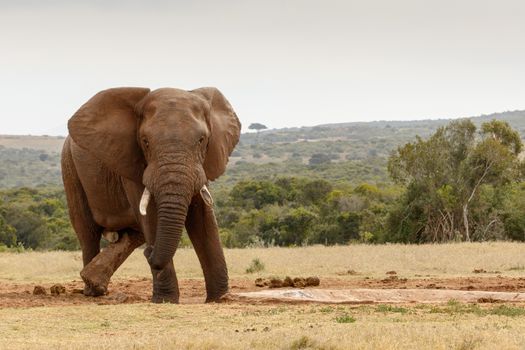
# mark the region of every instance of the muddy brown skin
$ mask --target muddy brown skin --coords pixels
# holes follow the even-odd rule
[[[204,186],[222,174],[225,170],[228,158],[239,139],[240,123],[226,98],[216,88],[203,88],[191,91],[167,88],[151,91],[145,88],[116,88],[103,91],[94,96],[75,113],[68,123],[69,135],[65,142],[62,154],[62,173],[72,223],[81,245],[87,278],[96,283],[86,283],[84,294],[95,296],[103,294],[113,272],[138,243],[147,242],[145,254],[153,275],[153,302],[179,302],[179,290],[172,259],[179,243],[183,227],[187,230],[200,261],[204,274],[208,301],[216,301],[228,291],[228,274],[210,196]],[[133,235],[133,245],[122,244],[114,249],[118,254],[106,253],[101,259],[111,265],[99,281],[93,274],[89,275],[90,264],[100,251],[101,234],[109,231]],[[139,205],[141,201],[147,214],[141,215]],[[151,193],[151,201],[144,201],[146,192]]]

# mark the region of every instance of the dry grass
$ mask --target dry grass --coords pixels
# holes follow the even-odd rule
[[[312,349],[496,349],[522,349],[525,342],[525,311],[521,306],[495,305],[481,307],[463,306],[453,302],[443,306],[422,305],[388,306],[264,305],[233,304],[181,305],[126,304],[106,306],[74,305],[57,307],[11,308],[0,309],[0,348],[13,349],[38,348],[92,349]],[[525,244],[513,243],[462,244],[406,246],[405,245],[285,248],[257,249],[231,249],[226,251],[231,276],[254,279],[257,275],[306,275],[333,276],[351,269],[368,276],[384,276],[386,271],[395,270],[404,276],[429,275],[437,277],[470,276],[473,270],[499,271],[504,275],[516,276],[521,274],[525,263]],[[27,282],[53,282],[77,280],[81,265],[80,252],[31,252],[19,254],[0,253],[0,281]],[[177,251],[175,262],[179,278],[200,278],[202,274],[195,253],[190,248]],[[141,252],[137,251],[122,267],[115,278],[149,277],[149,269]],[[265,264],[265,271],[247,275],[246,269],[255,257]]]
[[[418,275],[440,277],[470,276],[475,269],[483,269],[489,272],[497,272],[503,275],[514,276],[522,275],[525,264],[525,244],[519,243],[493,242],[495,243],[468,243],[433,245],[357,245],[333,247],[316,246],[312,247],[286,248],[228,249],[224,251],[229,265],[230,276],[255,278],[259,275],[286,275],[297,276],[304,275],[337,276],[349,270],[356,270],[361,276],[383,277],[386,271],[394,270],[408,278]],[[32,282],[55,282],[70,281],[78,278],[82,263],[80,252],[30,252],[21,254],[13,253],[0,253],[0,280]],[[177,273],[180,278],[201,278],[202,274],[194,249],[178,249],[175,258]],[[149,268],[141,251],[137,250],[120,268],[114,278],[150,277]],[[249,274],[245,271],[256,257],[264,264],[265,269],[257,273]]]
[[[0,310],[0,333],[2,337],[0,347],[14,349],[33,347],[80,349],[296,349],[472,349],[520,349],[525,343],[525,319],[521,317],[499,316],[494,315],[482,316],[470,313],[435,313],[431,307],[409,308],[406,313],[380,311],[377,306],[351,307],[304,306],[292,305],[285,306],[257,305],[164,305],[136,304],[113,306],[74,306],[58,308],[8,309]],[[341,322],[337,320],[354,318],[354,322]]]

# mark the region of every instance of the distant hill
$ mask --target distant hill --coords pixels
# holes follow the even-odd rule
[[[335,181],[345,181],[353,183],[370,182],[380,183],[389,181],[385,168],[387,157],[397,147],[413,140],[416,135],[427,137],[439,127],[449,123],[450,119],[433,120],[357,122],[321,125],[310,127],[302,127],[267,130],[259,133],[246,133],[241,135],[241,139],[232,156],[226,176],[222,177],[215,186],[227,186],[242,179],[253,178],[268,178],[287,175],[318,177]],[[65,137],[43,136],[0,136],[0,187],[33,186],[52,184],[57,185],[61,183],[60,175],[59,154]],[[477,124],[494,119],[505,120],[525,138],[525,111],[511,111],[470,118]]]
[[[44,151],[47,152],[61,152],[62,147],[65,137],[61,136],[42,136],[20,135],[0,135],[0,146],[4,146],[6,148],[10,148],[21,149],[25,148]]]
[[[320,125],[312,127],[290,128],[269,130],[258,133],[246,133],[242,135],[240,143],[233,155],[236,161],[246,161],[258,164],[272,162],[299,160],[304,164],[308,164],[312,156],[321,154],[330,158],[330,162],[342,162],[350,160],[363,160],[369,158],[387,158],[392,150],[414,139],[415,136],[428,137],[440,127],[450,122],[450,118],[437,120],[359,122]],[[477,125],[493,119],[505,120],[525,138],[525,111],[513,111],[470,118]]]

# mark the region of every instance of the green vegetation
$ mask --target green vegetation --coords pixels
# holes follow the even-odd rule
[[[60,165],[60,154],[55,152],[50,152],[26,148],[21,149],[9,148],[0,145],[0,188],[5,188],[25,186],[32,187],[47,185],[59,185],[62,183]]]
[[[338,323],[352,323],[356,322],[356,319],[353,317],[347,314],[343,314],[343,315],[336,317],[335,321]]]
[[[71,250],[79,249],[78,242],[70,224],[64,193],[62,189],[38,189],[20,188],[0,192],[0,247],[32,249],[48,249]]]
[[[395,242],[414,243],[451,241],[525,240],[525,184],[522,180],[525,169],[520,157],[522,145],[519,133],[525,131],[525,112],[519,111],[450,122],[443,120],[432,121],[353,123],[264,131],[242,135],[241,140],[233,155],[227,173],[212,185],[222,241],[228,247],[263,246],[295,246],[315,244],[333,245],[357,242],[372,243]],[[77,249],[78,245],[70,226],[60,178],[59,149],[64,138],[42,137],[42,150],[23,148],[24,143],[38,148],[37,137],[0,137],[0,189],[0,233],[0,249]]]
[[[522,307],[512,305],[508,305],[504,304],[488,308],[483,308],[478,305],[480,304],[469,304],[461,303],[455,300],[450,300],[446,306],[430,306],[430,313],[441,313],[453,315],[454,314],[473,314],[479,316],[496,315],[501,316],[512,317],[516,317],[525,315],[525,309]]]
[[[334,185],[327,181],[284,177],[271,181],[243,181],[236,184],[226,196],[217,196],[217,214],[223,242],[228,247],[261,246],[296,246],[308,244],[346,244],[352,241],[359,242],[371,242],[377,237],[385,236],[383,232],[389,205],[399,196],[399,189],[392,187],[380,188],[366,183],[352,188],[349,184]]]
[[[395,306],[391,305],[383,304],[379,305],[378,305],[376,309],[377,312],[390,313],[399,313],[404,314],[410,311],[408,308]]]
[[[264,271],[265,267],[264,263],[258,258],[254,258],[256,259],[253,259],[250,265],[245,271],[245,272],[250,274],[253,273],[257,272]]]
[[[524,227],[521,221],[522,215],[514,212],[515,205],[508,202],[516,190],[515,186],[521,178],[522,164],[518,157],[522,149],[522,143],[518,133],[505,122],[495,120],[483,123],[478,135],[475,125],[467,119],[452,122],[446,126],[441,128],[426,141],[420,138],[399,148],[389,159],[388,169],[392,177],[397,183],[406,187],[406,191],[389,218],[390,232],[404,242],[418,241],[479,240],[502,238],[520,239]]]

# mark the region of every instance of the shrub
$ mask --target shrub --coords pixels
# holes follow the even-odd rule
[[[265,266],[263,262],[261,262],[259,258],[254,258],[251,263],[250,265],[245,271],[250,274],[253,273],[263,271],[265,268]]]

